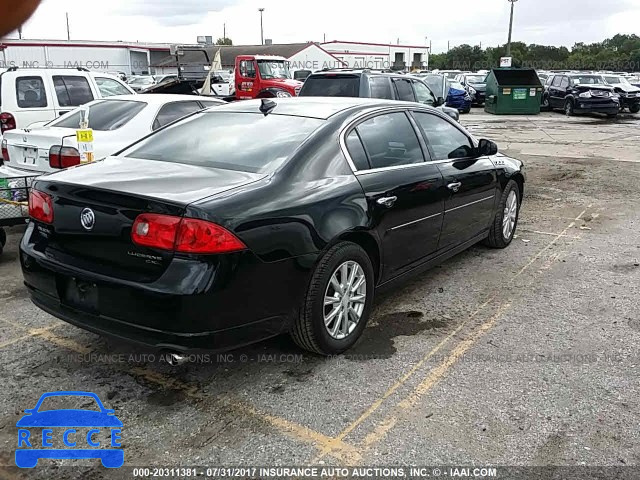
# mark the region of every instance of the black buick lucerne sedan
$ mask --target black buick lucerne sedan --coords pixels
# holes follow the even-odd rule
[[[322,354],[340,353],[352,346],[363,332],[372,308],[375,290],[409,274],[424,270],[481,241],[494,248],[505,248],[513,240],[525,182],[522,162],[497,153],[497,147],[492,141],[474,139],[464,128],[434,108],[413,103],[347,98],[295,98],[239,102],[194,114],[155,132],[108,159],[38,178],[31,192],[29,206],[31,219],[21,244],[21,265],[30,295],[36,306],[72,324],[97,333],[119,337],[176,353],[233,348],[288,332],[301,347]]]

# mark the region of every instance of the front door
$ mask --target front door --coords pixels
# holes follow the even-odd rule
[[[497,174],[490,158],[476,156],[472,140],[452,122],[435,114],[423,112],[413,112],[414,117],[424,133],[432,156],[442,175],[447,194],[445,199],[442,229],[437,250],[448,250],[469,240],[488,229],[495,213],[496,196],[498,192]]]
[[[347,135],[347,147],[357,170],[356,175],[364,190],[372,217],[372,222],[381,241],[381,282],[394,277],[437,250],[444,205],[444,195],[443,178],[437,166],[424,160],[429,157],[426,146],[416,130],[412,120],[403,110],[375,116],[361,123]]]

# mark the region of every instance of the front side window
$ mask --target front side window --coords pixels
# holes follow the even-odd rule
[[[40,108],[47,107],[47,99],[46,92],[42,78],[39,76],[26,76],[16,78],[16,90],[17,104],[19,108]]]
[[[126,124],[146,107],[147,103],[139,101],[119,100],[114,100],[99,101],[88,106],[89,112],[89,119],[88,128],[98,131],[111,131],[119,129]],[[79,111],[76,111],[54,121],[50,125],[52,126],[75,129],[79,128],[81,116]]]
[[[560,88],[567,88],[569,85],[569,81],[568,77],[562,77],[561,83],[560,84]]]
[[[402,112],[398,112],[376,116],[363,122],[356,128],[366,149],[372,169],[406,165],[424,162],[424,157],[415,131],[406,114]]]
[[[161,108],[154,121],[153,126],[153,130],[156,130],[172,122],[202,109],[202,107],[195,101],[187,101],[183,102],[174,102],[166,104]]]
[[[419,81],[413,81],[414,91],[415,89],[415,94],[417,102],[425,104],[430,106],[434,106],[436,102],[436,99],[431,91],[426,85]]]
[[[92,101],[94,97],[86,77],[76,76],[53,76],[54,85],[59,106],[63,107],[74,106],[79,106]]]
[[[242,60],[240,63],[240,74],[242,77],[251,78],[255,78],[256,74],[254,62],[251,60]]]
[[[469,138],[457,128],[445,120],[436,115],[420,112],[414,112],[415,119],[421,127],[434,153],[434,160],[442,160],[463,158],[467,158],[473,156],[473,148]]]
[[[106,97],[118,95],[127,95],[131,93],[125,86],[116,80],[104,77],[96,77],[95,80],[99,90],[102,97]]]
[[[270,172],[281,166],[313,132],[324,124],[324,120],[273,114],[265,116],[260,113],[241,113],[221,112],[214,109],[187,118],[152,135],[124,152],[124,156],[153,160],[256,173]]]
[[[405,101],[410,101],[414,102],[416,101],[414,93],[411,84],[410,80],[401,79],[397,79],[399,80],[394,80],[394,82],[398,96],[398,100]]]

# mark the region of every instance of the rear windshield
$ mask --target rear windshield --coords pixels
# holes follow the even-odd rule
[[[228,113],[211,111],[195,115],[157,132],[125,152],[125,156],[130,157],[257,173],[271,172],[283,163],[301,144],[310,134],[322,125],[323,121],[318,119],[271,114],[266,116],[260,113]]]
[[[89,123],[88,127],[98,131],[111,131],[119,129],[127,123],[146,107],[146,103],[137,101],[115,100],[106,100],[101,102],[95,103],[89,106]],[[76,112],[62,118],[49,124],[51,126],[70,128],[79,128],[81,115],[78,109]]]
[[[309,77],[305,82],[299,95],[302,96],[318,96],[341,97],[359,97],[360,77],[352,75],[322,75]]]

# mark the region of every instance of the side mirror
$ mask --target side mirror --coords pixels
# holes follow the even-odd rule
[[[478,147],[478,152],[480,156],[492,156],[498,154],[498,148],[497,144],[489,140],[485,139],[480,139]]]
[[[441,106],[445,104],[446,103],[444,98],[442,97],[438,97],[436,101],[436,106]]]

